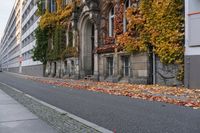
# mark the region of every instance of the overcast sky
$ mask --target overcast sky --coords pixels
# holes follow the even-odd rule
[[[1,38],[3,33],[8,20],[10,14],[15,1],[16,0],[0,0],[0,38]]]

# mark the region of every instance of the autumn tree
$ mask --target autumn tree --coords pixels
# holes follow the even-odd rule
[[[44,75],[45,71],[44,70],[46,69],[47,57],[48,41],[48,29],[41,29],[39,26],[35,31],[35,37],[37,38],[36,40],[36,44],[33,49],[32,52],[33,52],[33,56],[32,57],[34,61],[38,61],[42,62],[44,66],[43,73]]]

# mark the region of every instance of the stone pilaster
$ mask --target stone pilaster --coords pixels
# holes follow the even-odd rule
[[[114,66],[113,75],[113,79],[112,77],[113,82],[118,82],[119,78],[119,61],[117,51],[117,49],[115,49],[115,52],[113,56],[113,66],[114,64],[113,68]]]
[[[93,56],[94,56],[94,79],[97,80],[99,79],[99,56],[96,52]],[[98,31],[98,27],[99,26],[95,25],[95,30],[94,34],[95,32],[94,41],[94,47],[97,48],[98,46],[98,35],[99,37]]]

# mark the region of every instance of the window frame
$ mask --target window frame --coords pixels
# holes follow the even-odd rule
[[[130,56],[126,55],[125,56],[122,56],[122,74],[123,74],[123,77],[127,77],[130,76]],[[128,71],[126,71],[126,68]],[[127,60],[128,62],[126,62]],[[127,74],[126,72],[128,72]],[[126,63],[128,63],[126,64]],[[127,64],[128,64],[128,65]]]
[[[123,32],[126,32],[127,30],[127,25],[126,12],[129,6],[130,8],[131,4],[131,1],[129,0],[124,0],[124,7],[123,20]],[[128,1],[128,5],[127,7],[127,3]]]
[[[51,12],[55,12],[57,9],[56,0],[50,0],[51,4],[50,2],[51,8]]]
[[[114,35],[114,24],[115,12],[114,5],[109,11],[109,37],[113,37]]]
[[[108,76],[113,76],[114,70],[114,61],[113,57],[107,57],[107,72]]]

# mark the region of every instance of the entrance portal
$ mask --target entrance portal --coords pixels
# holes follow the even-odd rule
[[[94,49],[95,39],[94,24],[89,21],[89,19],[88,19],[84,21],[86,22],[84,24],[83,22],[82,35],[82,53],[81,51],[82,55],[82,68],[84,72],[85,76],[88,75],[93,75],[94,73],[94,51],[93,53]]]

